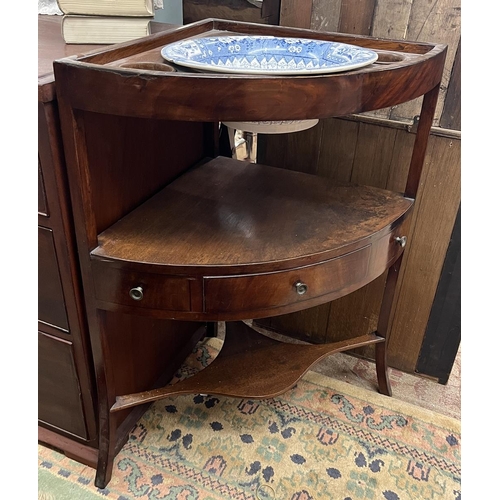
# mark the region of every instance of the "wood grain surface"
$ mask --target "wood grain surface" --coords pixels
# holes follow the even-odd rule
[[[226,326],[225,340],[220,353],[206,368],[187,379],[165,387],[140,393],[118,396],[110,411],[115,412],[138,405],[164,398],[170,395],[188,393],[205,393],[239,398],[260,399],[275,397],[289,389],[316,363],[326,356],[335,352],[340,352],[361,345],[383,342],[382,338],[375,335],[358,336],[347,341],[333,344],[315,345],[302,345],[282,343],[260,334],[242,322],[228,322]]]
[[[91,252],[94,258],[165,266],[163,272],[189,272],[193,275],[202,274],[276,271],[321,261],[357,248],[374,235],[380,236],[389,230],[392,223],[402,217],[412,205],[412,201],[389,191],[354,185],[343,186],[333,181],[307,174],[219,157],[184,174],[151,199],[99,235],[98,246]]]
[[[116,115],[179,120],[183,120],[188,115],[190,120],[205,122],[223,121],[305,119],[339,116],[382,108],[410,100],[430,90],[440,81],[442,61],[446,53],[446,47],[441,45],[399,42],[358,35],[332,34],[297,28],[289,28],[225,21],[209,20],[191,25],[166,33],[154,35],[133,45],[129,43],[120,44],[111,50],[87,57],[66,59],[55,63],[61,84],[58,88],[59,95],[71,99],[71,105],[79,109]],[[297,77],[204,73],[187,71],[165,72],[153,72],[123,67],[124,63],[138,60],[154,63],[162,62],[160,51],[165,44],[181,39],[210,33],[210,29],[231,33],[266,34],[307,37],[350,43],[380,51],[380,62],[352,71],[327,75]],[[80,86],[100,90],[90,93],[73,91]],[[101,65],[100,71],[87,63]]]

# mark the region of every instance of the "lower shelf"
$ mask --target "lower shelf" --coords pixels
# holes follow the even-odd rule
[[[339,342],[317,345],[300,345],[283,343],[262,335],[242,322],[227,322],[226,327],[226,334],[223,346],[218,356],[210,365],[195,375],[173,385],[140,393],[118,396],[110,411],[113,412],[164,398],[168,396],[182,394],[205,394],[254,399],[272,398],[291,389],[311,367],[329,354],[386,341],[374,333]]]

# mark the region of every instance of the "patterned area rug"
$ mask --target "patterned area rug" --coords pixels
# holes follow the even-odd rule
[[[145,499],[158,500],[321,500],[355,500],[359,499],[402,500],[460,500],[460,421],[309,371],[294,388],[281,396],[270,400],[256,401],[201,395],[176,396],[154,403],[134,428],[127,443],[115,459],[112,479],[105,489],[99,490],[93,484],[95,471],[43,446],[39,446],[39,500]],[[221,346],[219,338],[202,341],[176,377],[183,378],[199,370],[213,359]]]

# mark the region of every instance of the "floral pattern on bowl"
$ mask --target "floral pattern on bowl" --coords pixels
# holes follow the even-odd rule
[[[161,50],[162,57],[168,61],[178,65],[200,70],[214,72],[248,74],[296,75],[311,74],[325,74],[351,70],[371,64],[377,60],[378,54],[374,51],[353,45],[336,42],[309,39],[268,36],[239,36],[204,37],[178,41],[165,46]]]

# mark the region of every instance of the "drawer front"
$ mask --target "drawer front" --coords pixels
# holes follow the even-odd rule
[[[370,259],[371,247],[367,246],[346,255],[317,264],[286,271],[273,273],[223,277],[205,278],[204,282],[205,298],[205,312],[210,313],[234,313],[242,311],[249,312],[272,308],[276,308],[307,301],[328,294],[348,288],[355,284],[363,281],[367,274]]]
[[[170,311],[190,311],[191,307],[190,292],[190,280],[186,278],[132,271],[114,268],[98,263],[93,263],[93,270],[95,293],[97,300],[104,302],[127,306]],[[137,298],[135,300],[131,295]]]
[[[372,247],[371,265],[370,266],[371,279],[374,279],[382,273],[387,268],[395,262],[396,260],[402,253],[406,244],[411,222],[411,218],[407,216],[404,220],[393,227],[391,232],[387,234],[374,243]]]
[[[59,269],[53,238],[53,233],[50,229],[39,227],[38,236],[38,317],[40,321],[60,329],[67,331],[69,330],[65,303]]]
[[[38,356],[38,416],[39,420],[54,427],[71,433],[84,439],[88,439],[85,421],[81,390],[74,361],[72,344],[64,340],[57,339],[39,331]]]

